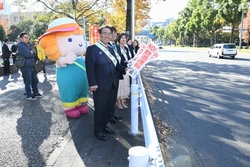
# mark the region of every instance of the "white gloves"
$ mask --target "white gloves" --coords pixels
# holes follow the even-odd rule
[[[61,67],[66,67],[67,64],[74,64],[75,61],[77,57],[75,54],[76,53],[70,52],[65,55],[67,56],[63,56],[58,59],[58,66]]]

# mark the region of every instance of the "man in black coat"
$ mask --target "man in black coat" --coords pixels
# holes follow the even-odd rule
[[[16,56],[17,52],[17,49],[18,45],[17,47],[18,43],[15,41],[13,45],[11,47],[12,56],[13,60],[13,64],[15,64],[16,57],[17,55]]]
[[[7,45],[9,41],[10,40],[6,39],[5,38],[4,43],[2,47],[2,56],[4,63],[4,75],[8,75],[13,73],[10,72],[10,63],[9,58],[10,60],[11,51],[9,49],[8,45]]]
[[[94,116],[94,134],[98,139],[106,141],[107,139],[106,135],[103,132],[111,134],[117,133],[114,130],[110,129],[107,125],[109,121],[110,115],[110,111],[113,104],[113,98],[115,95],[115,91],[117,88],[117,80],[119,79],[116,75],[116,70],[125,72],[126,68],[124,66],[120,66],[116,59],[110,52],[112,49],[107,45],[110,40],[112,30],[109,26],[103,26],[98,29],[100,36],[100,41],[88,47],[86,53],[86,70],[90,89],[93,93],[93,97],[95,109]]]
[[[114,56],[115,58],[117,53],[120,58],[120,60],[119,61],[117,57],[117,61],[120,63],[118,64],[125,66],[123,67],[127,67],[127,63],[125,61],[123,57],[120,57],[121,53],[120,47],[115,43],[115,41],[117,37],[117,31],[115,27],[113,25],[111,28],[112,32],[111,39],[109,43],[109,45],[113,50],[114,51],[110,51],[113,56]],[[110,112],[110,120],[109,122],[113,124],[117,123],[116,122],[115,118],[116,119],[121,119],[123,118],[115,113],[115,108],[117,96],[119,84],[119,79],[123,79],[123,77],[122,72],[118,71],[116,71],[116,75],[118,79],[117,82],[117,89],[115,90],[115,94],[114,98],[113,105]]]

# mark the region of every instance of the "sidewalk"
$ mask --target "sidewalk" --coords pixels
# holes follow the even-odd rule
[[[56,81],[55,72],[55,65],[50,65],[45,67],[48,75],[45,79],[42,72],[38,74],[39,81],[39,92],[45,96],[34,101],[27,101],[26,96],[23,95],[24,89],[23,80],[20,71],[9,76],[0,76],[0,137],[0,166],[3,167],[57,167],[96,167],[127,167],[129,163],[127,161],[129,149],[134,146],[144,146],[144,135],[133,136],[129,134],[130,128],[130,109],[117,110],[116,113],[124,118],[116,124],[107,125],[118,132],[114,135],[107,134],[108,141],[100,141],[94,136],[93,127],[93,102],[91,93],[88,101],[89,113],[77,119],[71,119],[66,117],[63,111]],[[142,131],[142,123],[139,119],[139,131]],[[127,105],[131,104],[127,100]]]
[[[99,140],[94,136],[93,131],[93,102],[91,97],[89,100],[89,106],[90,110],[88,114],[80,117],[70,129],[62,141],[50,156],[46,163],[47,167],[53,166],[54,167],[119,167],[128,167],[129,164],[127,159],[128,157],[128,151],[131,147],[141,145],[139,146],[144,146],[144,139],[143,135],[133,136],[129,134],[130,126],[130,109],[116,110],[116,113],[122,116],[124,118],[116,123],[118,124],[109,124],[109,126],[117,132],[115,135],[111,135],[107,134],[108,140],[104,141]]]

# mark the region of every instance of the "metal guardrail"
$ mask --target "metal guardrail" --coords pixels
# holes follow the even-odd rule
[[[132,80],[131,91],[131,134],[137,135],[138,133],[138,106],[135,106],[139,104],[142,120],[143,128],[145,143],[145,147],[148,149],[149,153],[149,157],[147,157],[147,155],[141,153],[144,151],[143,148],[138,148],[138,150],[134,152],[135,149],[133,149],[133,155],[129,155],[133,157],[138,157],[133,159],[134,162],[131,162],[131,167],[138,166],[138,164],[142,164],[149,167],[165,167],[164,162],[164,161],[158,139],[153,120],[149,106],[146,94],[145,95],[144,87],[139,73],[136,78]],[[145,164],[145,160],[146,161],[146,165]]]

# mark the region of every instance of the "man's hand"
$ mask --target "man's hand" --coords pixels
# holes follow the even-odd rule
[[[97,90],[99,88],[97,87],[99,86],[95,85],[90,87],[90,91],[92,91],[92,92]]]

